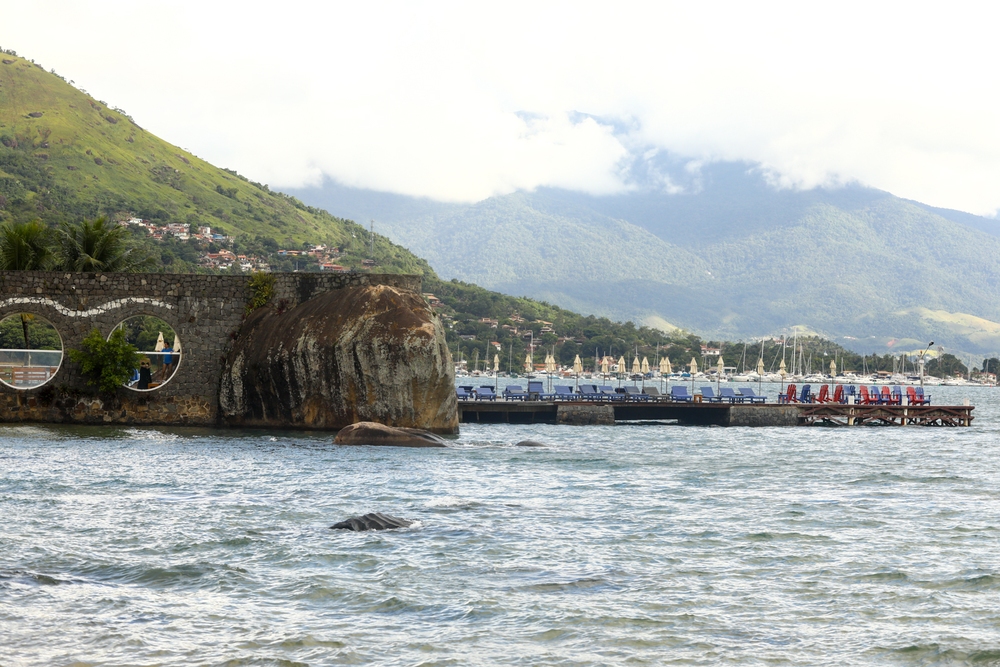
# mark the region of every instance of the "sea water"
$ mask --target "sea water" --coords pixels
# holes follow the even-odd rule
[[[934,403],[971,401],[977,407],[972,428],[875,427],[755,429],[639,424],[600,427],[467,425],[449,449],[335,448],[329,434],[153,428],[113,428],[16,425],[0,427],[0,665],[446,665],[877,664],[1000,664],[1000,393],[992,389],[934,387]],[[374,510],[417,521],[405,530],[364,533],[329,530],[334,522]],[[543,449],[513,446],[527,437],[543,442]]]

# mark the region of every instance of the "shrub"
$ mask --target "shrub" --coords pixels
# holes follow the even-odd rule
[[[68,355],[73,361],[79,364],[84,375],[88,377],[88,384],[97,385],[102,392],[111,393],[126,383],[132,376],[135,369],[139,366],[140,356],[136,347],[127,342],[124,330],[118,327],[106,341],[98,330],[94,328],[82,341],[82,350],[68,349]]]

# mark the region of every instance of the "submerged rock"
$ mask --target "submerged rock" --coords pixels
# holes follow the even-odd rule
[[[353,517],[337,523],[331,526],[331,529],[342,530],[362,531],[377,530],[385,530],[408,527],[412,525],[412,521],[375,512],[367,514],[360,517]]]
[[[334,439],[334,443],[340,445],[364,445],[410,447],[447,447],[445,441],[440,437],[424,430],[398,427],[391,427],[372,422],[360,422],[346,427],[340,430]]]
[[[544,443],[528,439],[530,440],[524,440],[519,442],[514,445],[517,447],[545,447]]]
[[[256,309],[246,320],[228,356],[220,387],[219,404],[222,418],[228,425],[338,429],[362,421],[376,421],[394,426],[418,428],[440,433],[457,433],[458,421],[453,368],[441,325],[419,293],[384,285],[341,288],[324,293],[287,310],[268,306]]]

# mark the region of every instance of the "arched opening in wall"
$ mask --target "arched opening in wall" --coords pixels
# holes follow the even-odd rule
[[[54,377],[62,363],[63,355],[63,343],[58,331],[50,322],[40,316],[30,313],[17,313],[4,317],[0,322],[0,382],[16,389],[30,389],[43,385]]]
[[[139,315],[128,318],[115,327],[124,331],[126,341],[137,348],[139,352],[139,364],[125,384],[127,388],[139,391],[150,391],[162,387],[175,377],[180,364],[182,353],[181,342],[173,327],[160,318],[149,315]]]

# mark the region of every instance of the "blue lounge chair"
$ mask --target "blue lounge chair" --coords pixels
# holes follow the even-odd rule
[[[472,400],[475,398],[470,391],[469,392],[470,387],[460,386],[456,388],[456,393],[458,400]]]
[[[722,398],[715,396],[714,390],[710,387],[701,387],[701,393],[703,402],[721,402]]]
[[[812,403],[811,389],[811,385],[803,385],[801,390],[801,394],[798,400],[799,403]]]
[[[722,387],[719,391],[719,399],[722,401],[727,401],[732,404],[737,403],[744,403],[744,397],[735,393],[735,392],[732,388]]]
[[[529,395],[529,400],[543,400],[549,397],[544,393],[544,383],[540,381],[529,381],[527,391]]]
[[[761,396],[756,395],[753,389],[749,387],[741,387],[739,390],[744,402],[757,403],[766,403],[766,396],[761,395]]]
[[[493,387],[491,386],[481,386],[476,392],[476,400],[482,400],[495,401],[497,397]]]
[[[580,385],[580,398],[587,400],[600,400],[601,395],[596,385],[589,384],[587,385]]]
[[[849,401],[849,396],[855,396],[855,403],[857,403],[857,397],[856,388],[852,385],[848,385],[844,387],[841,402],[846,405]]]
[[[572,386],[567,386],[555,385],[554,388],[555,392],[554,396],[554,400],[561,400],[568,401],[577,400],[577,396],[574,392]]]
[[[687,391],[686,386],[680,385],[671,386],[670,397],[670,401],[687,402],[692,402],[693,398]]]
[[[891,394],[891,404],[898,405],[902,405],[902,391],[900,386],[896,385],[892,387]]]
[[[920,400],[920,405],[931,405],[931,399],[929,394],[925,395],[923,387],[915,387],[915,394]]]
[[[514,385],[506,387],[503,393],[504,400],[528,400],[528,395],[521,386]]]

